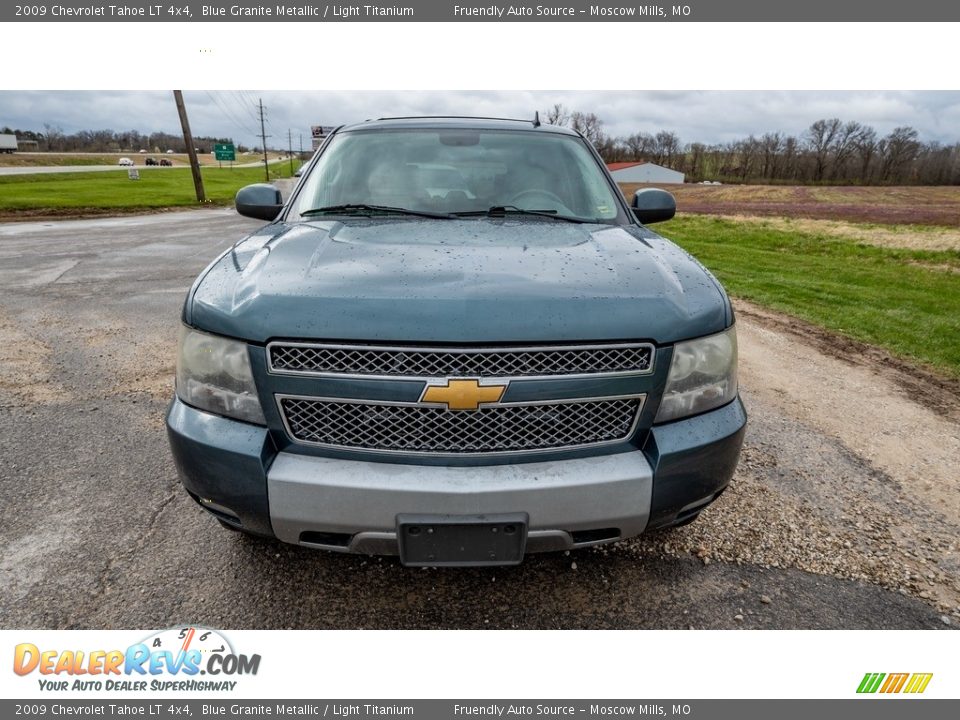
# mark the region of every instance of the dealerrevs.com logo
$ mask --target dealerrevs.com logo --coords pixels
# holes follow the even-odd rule
[[[859,694],[871,694],[875,693],[888,694],[919,694],[924,692],[933,677],[932,673],[868,673],[864,675],[856,691]]]
[[[256,675],[262,659],[259,654],[242,654],[235,652],[229,640],[219,631],[200,627],[191,626],[168,629],[154,634],[121,650],[46,649],[28,642],[15,645],[13,669],[16,674],[24,677],[36,674],[40,689],[46,691],[110,691],[115,692],[166,691],[233,691],[239,681],[234,677]]]

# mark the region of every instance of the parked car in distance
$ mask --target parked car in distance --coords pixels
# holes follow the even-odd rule
[[[156,159],[152,157],[147,157],[145,160],[145,165],[150,166],[154,166],[158,165],[158,163]]]
[[[125,157],[121,157],[118,162],[119,165],[127,167],[135,165],[134,161],[129,158]]]
[[[159,162],[160,167],[161,166],[172,166],[173,164],[171,160],[166,158],[161,158]]]
[[[736,328],[732,306],[719,282],[689,254],[646,226],[675,216],[675,198],[661,189],[641,189],[627,202],[593,146],[578,132],[533,121],[467,118],[394,118],[347,125],[332,133],[285,203],[273,184],[248,185],[235,196],[238,213],[270,223],[229,247],[198,276],[183,305],[174,396],[166,417],[169,442],[182,484],[191,497],[226,528],[332,551],[396,555],[408,566],[518,564],[527,552],[567,550],[611,542],[651,529],[687,525],[724,492],[737,464],[748,418],[738,393]]]

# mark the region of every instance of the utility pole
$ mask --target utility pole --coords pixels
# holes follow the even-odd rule
[[[261,98],[259,101],[259,110],[261,126],[261,134],[265,173],[266,182],[269,182],[269,171],[267,154],[265,129],[264,120],[264,110],[262,100]]]
[[[299,144],[300,148],[299,155],[299,159],[300,159],[302,163],[304,159],[303,156],[303,135],[304,134],[300,133],[299,138]]]
[[[293,165],[292,148],[292,131],[288,128],[288,153],[290,168],[290,172],[292,176],[294,169]]]
[[[185,143],[190,162],[197,201],[204,204],[206,200],[202,177],[200,171],[198,159],[188,120],[182,95],[182,91],[178,90],[174,90],[173,92],[182,128]]]

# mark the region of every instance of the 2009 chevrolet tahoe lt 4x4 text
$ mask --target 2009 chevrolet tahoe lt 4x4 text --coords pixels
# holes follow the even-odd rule
[[[737,463],[747,418],[738,394],[735,321],[729,299],[715,278],[683,250],[644,226],[675,214],[673,197],[658,189],[641,190],[628,206],[594,149],[576,132],[535,122],[464,118],[397,118],[340,127],[326,139],[285,205],[272,185],[250,185],[236,195],[239,213],[272,221],[219,257],[197,278],[184,304],[174,400],[167,415],[169,440],[182,482],[194,500],[228,527],[320,549],[396,555],[407,565],[488,565],[520,563],[525,552],[583,547],[691,521],[726,488]]]

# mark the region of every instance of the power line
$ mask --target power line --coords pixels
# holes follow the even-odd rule
[[[259,112],[261,128],[262,147],[263,153],[266,181],[269,182],[269,168],[267,155],[266,140],[267,136],[265,131],[264,122],[264,106],[263,108],[262,97],[259,102]]]
[[[214,103],[222,114],[237,128],[242,130],[245,134],[252,135],[257,135],[256,130],[252,128],[237,118],[235,114],[227,107],[225,103],[214,94],[209,91],[205,91],[207,95]]]
[[[256,124],[257,118],[257,103],[247,98],[242,91],[233,91],[231,97],[239,109],[242,116],[247,114]]]
[[[246,100],[249,108],[255,117],[256,113],[257,102],[250,93],[245,90],[239,90],[240,94],[242,98]]]
[[[288,128],[288,153],[290,168],[291,176],[294,172],[293,161],[292,138],[292,130]]]
[[[236,124],[244,129],[248,133],[256,135],[256,115],[251,116],[252,124],[250,124],[250,120],[245,119],[242,113],[236,112],[232,109],[224,98],[217,98],[224,110],[233,120]]]

